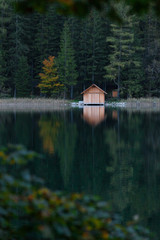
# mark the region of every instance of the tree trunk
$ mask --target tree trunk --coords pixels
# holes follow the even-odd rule
[[[118,100],[120,97],[120,70],[121,70],[119,65],[118,68]]]
[[[66,97],[66,91],[64,89],[64,100]]]
[[[120,97],[120,79],[121,81],[120,77],[120,74],[121,68],[119,63],[118,68],[118,100]],[[121,39],[121,34],[120,37],[120,49],[119,62],[121,62],[122,52]]]
[[[70,98],[73,99],[73,84],[70,89]]]
[[[16,98],[16,87],[15,85],[14,94],[14,98]]]

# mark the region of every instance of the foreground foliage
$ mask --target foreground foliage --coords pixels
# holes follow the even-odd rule
[[[136,226],[132,223],[123,226],[119,217],[117,214],[112,213],[106,202],[101,201],[94,197],[90,197],[79,194],[73,194],[67,195],[60,193],[55,193],[46,188],[43,188],[43,182],[38,178],[30,174],[27,170],[23,170],[27,161],[37,157],[38,155],[21,147],[16,147],[10,146],[9,148],[3,149],[0,153],[1,164],[0,169],[0,185],[1,189],[0,196],[0,200],[1,204],[0,209],[0,239],[8,240],[13,239],[75,239],[116,239],[145,240],[149,239],[149,235],[147,231],[141,227]]]
[[[37,11],[42,12],[46,11],[48,5],[53,4],[58,10],[60,12],[64,14],[73,14],[79,16],[83,16],[89,13],[90,9],[93,7],[99,10],[102,10],[105,4],[108,8],[108,15],[113,18],[115,19],[118,17],[117,12],[114,7],[114,3],[119,2],[125,2],[125,4],[129,5],[131,9],[131,12],[135,12],[139,14],[141,14],[145,12],[147,12],[152,8],[158,15],[160,11],[159,1],[153,0],[130,0],[122,1],[124,0],[119,1],[103,0],[96,0],[92,1],[88,0],[82,1],[84,0],[31,0],[22,0],[15,3],[16,10],[17,10],[24,13],[29,12]]]

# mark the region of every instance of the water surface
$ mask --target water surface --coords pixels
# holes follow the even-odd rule
[[[21,144],[44,155],[44,158],[32,163],[30,167],[33,172],[45,179],[47,185],[54,190],[62,190],[68,192],[81,192],[98,195],[112,203],[114,209],[122,214],[125,220],[130,219],[136,214],[140,215],[140,220],[143,225],[147,226],[159,235],[160,233],[160,139],[160,113],[156,112],[140,113],[142,112],[129,112],[124,110],[108,109],[93,107],[88,107],[84,109],[72,109],[65,111],[61,111],[37,113],[0,112],[0,145],[3,146],[8,143]]]

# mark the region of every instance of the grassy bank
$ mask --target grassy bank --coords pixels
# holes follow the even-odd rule
[[[134,109],[140,108],[144,108],[148,109],[151,108],[160,109],[160,98],[140,98],[138,99],[134,98],[130,98],[128,99],[124,99],[108,101],[107,104],[110,105],[117,106],[121,106],[127,108],[136,108]]]
[[[160,109],[160,98],[142,98],[138,99],[130,98],[132,99],[128,99],[124,101],[127,107],[134,108],[155,108]]]
[[[57,110],[61,110],[65,109],[69,107],[69,103],[67,100],[55,99],[51,99],[37,98],[33,99],[27,98],[10,98],[8,99],[0,99],[0,111],[4,110],[5,111],[13,110],[26,111],[46,111]]]

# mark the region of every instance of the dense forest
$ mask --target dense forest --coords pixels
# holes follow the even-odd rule
[[[41,92],[39,86],[41,79],[39,74],[42,72],[43,61],[50,56],[54,57],[59,84],[65,86],[65,98],[80,98],[80,92],[94,82],[108,92],[110,97],[113,89],[118,89],[121,97],[143,97],[160,96],[160,21],[151,13],[142,17],[132,16],[127,14],[128,9],[121,4],[118,6],[118,10],[123,20],[123,24],[113,22],[106,17],[105,11],[100,13],[93,9],[87,17],[82,19],[73,17],[67,17],[59,15],[55,12],[55,8],[52,5],[45,16],[38,13],[34,13],[26,15],[17,15],[10,4],[10,0],[0,2],[0,40],[0,97],[13,97],[48,96]],[[61,91],[56,91],[55,97],[64,97]]]

